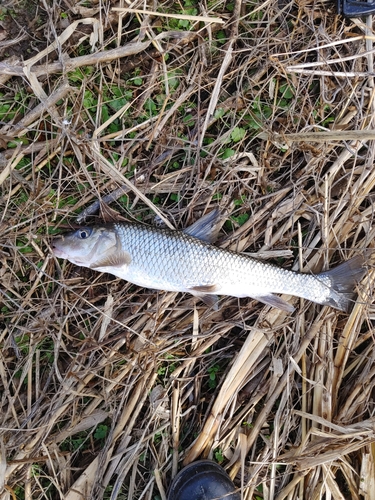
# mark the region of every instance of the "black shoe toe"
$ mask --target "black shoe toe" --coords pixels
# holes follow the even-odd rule
[[[170,488],[167,500],[241,500],[241,495],[235,491],[236,488],[225,470],[216,463],[209,460],[201,460],[190,464],[181,470],[174,479]]]

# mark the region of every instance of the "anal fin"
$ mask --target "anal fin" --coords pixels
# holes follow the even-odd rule
[[[251,297],[267,305],[289,312],[293,312],[295,309],[293,306],[280,297],[277,296],[270,293],[270,294],[259,296],[251,295]]]

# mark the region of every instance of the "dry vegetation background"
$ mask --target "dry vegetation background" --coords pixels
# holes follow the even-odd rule
[[[144,290],[123,281],[54,259],[49,248],[49,236],[85,222],[123,218],[184,228],[218,205],[229,213],[217,244],[240,251],[258,252],[285,267],[315,272],[362,252],[373,244],[374,148],[374,84],[372,20],[346,20],[336,16],[332,3],[276,0],[150,2],[5,0],[0,5],[0,242],[0,380],[1,402],[0,445],[0,499],[165,499],[168,486],[182,464],[208,456],[225,466],[245,499],[375,499],[374,348],[371,264],[350,316],[293,297],[296,313],[289,315],[249,299],[222,298],[217,312],[185,295]]]

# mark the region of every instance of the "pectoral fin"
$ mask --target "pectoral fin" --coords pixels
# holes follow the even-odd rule
[[[119,251],[117,250],[113,252],[98,260],[91,263],[90,266],[91,269],[101,268],[105,267],[110,268],[112,267],[117,268],[127,266],[131,263],[131,258],[130,254],[124,251]],[[107,271],[110,272],[110,270]]]
[[[212,294],[216,293],[220,290],[219,289],[218,285],[214,284],[212,285],[200,285],[192,287],[188,290],[194,295],[205,294]]]

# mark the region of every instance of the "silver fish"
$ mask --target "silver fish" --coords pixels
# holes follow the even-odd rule
[[[218,295],[227,295],[237,297],[251,297],[271,306],[290,312],[294,310],[293,306],[273,293],[294,295],[324,305],[328,305],[342,311],[349,311],[353,302],[355,285],[359,282],[366,272],[364,257],[359,255],[328,271],[315,275],[296,272],[281,268],[246,255],[219,248],[211,244],[218,232],[217,225],[218,211],[214,210],[184,231],[176,231],[133,223],[118,222],[91,227],[83,227],[75,231],[58,237],[53,240],[52,247],[56,257],[64,258],[77,265],[87,267],[100,272],[107,272],[140,286],[154,289],[179,292],[188,292],[203,299],[208,305],[215,305]]]

